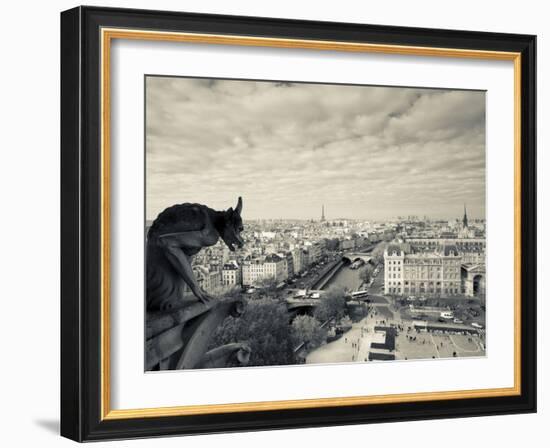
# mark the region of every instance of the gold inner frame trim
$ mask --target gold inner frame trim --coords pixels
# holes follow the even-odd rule
[[[414,402],[441,400],[511,396],[521,395],[521,197],[521,53],[448,48],[410,46],[298,39],[287,39],[191,33],[148,31],[135,29],[101,28],[101,35],[101,209],[101,294],[101,404],[100,408],[102,420],[193,415],[220,413],[260,411],[375,404]],[[514,271],[514,387],[503,388],[395,394],[255,402],[128,409],[111,409],[110,324],[110,158],[111,151],[110,132],[111,121],[110,112],[110,52],[112,39],[121,39],[264,47],[285,48],[423,56],[499,60],[513,61],[514,67]]]

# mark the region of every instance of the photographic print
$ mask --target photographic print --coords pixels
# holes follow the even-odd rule
[[[75,441],[88,441],[528,413],[536,412],[537,380],[536,253],[536,35],[470,31],[79,6],[61,13],[61,421],[60,434]]]
[[[486,355],[486,218],[485,91],[271,81],[145,76],[145,179],[146,314],[145,365],[146,371],[334,363],[361,363],[481,357]]]

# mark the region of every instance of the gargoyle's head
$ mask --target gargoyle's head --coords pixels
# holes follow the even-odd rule
[[[237,205],[235,209],[229,208],[225,213],[225,223],[221,232],[221,237],[227,246],[231,251],[235,251],[235,245],[241,248],[245,244],[240,234],[243,230],[243,225],[241,216],[242,206],[242,198],[239,196]]]

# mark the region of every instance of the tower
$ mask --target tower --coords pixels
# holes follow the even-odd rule
[[[463,224],[463,228],[468,228],[468,220],[467,215],[466,206],[464,203],[464,209]]]
[[[325,217],[324,204],[322,205],[322,209],[321,222],[324,222],[325,221]]]

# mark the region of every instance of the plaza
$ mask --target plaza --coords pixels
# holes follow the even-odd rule
[[[393,306],[390,299],[379,298],[375,302],[370,304],[368,315],[352,325],[352,328],[336,340],[326,344],[309,353],[306,359],[306,363],[369,362],[374,358],[405,361],[410,360],[448,358],[476,357],[485,356],[485,331],[466,324],[449,324],[441,323],[436,320],[419,322],[408,318],[408,313],[401,314],[401,310]],[[387,340],[387,332],[383,328],[391,330],[395,336],[395,350],[381,349]]]

